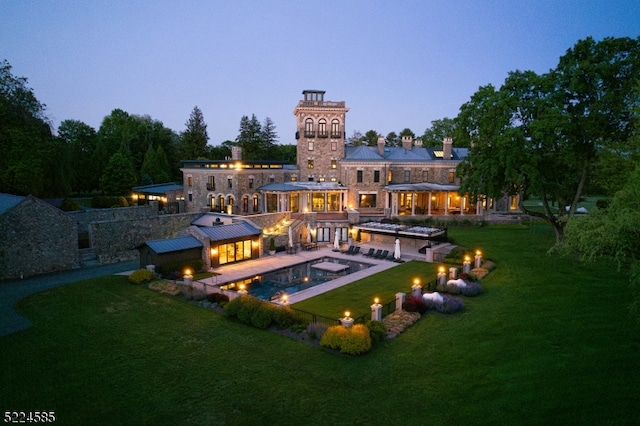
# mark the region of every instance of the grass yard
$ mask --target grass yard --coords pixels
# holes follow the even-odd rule
[[[483,281],[484,295],[465,299],[465,311],[451,316],[430,313],[397,338],[360,357],[336,355],[275,334],[232,322],[217,314],[128,283],[121,276],[78,283],[43,292],[21,301],[18,309],[35,324],[29,329],[0,339],[0,409],[56,411],[57,424],[190,424],[213,425],[272,424],[336,425],[341,424],[636,424],[640,414],[639,368],[638,363],[640,334],[627,314],[628,285],[609,263],[582,265],[571,259],[549,257],[546,252],[553,242],[553,233],[546,225],[533,228],[503,228],[449,229],[449,235],[459,244],[472,249],[478,247],[499,266]],[[374,297],[393,297],[395,285],[408,292],[415,274],[433,275],[437,265],[417,265],[409,262],[382,274],[321,296],[308,302],[315,309],[330,306],[327,316],[341,315],[343,307],[366,310]]]

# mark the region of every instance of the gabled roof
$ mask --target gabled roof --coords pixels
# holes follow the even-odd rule
[[[256,236],[261,234],[261,230],[256,228],[246,221],[242,221],[240,222],[231,224],[208,227],[200,227],[199,231],[210,238],[210,241],[217,241],[237,239],[244,237]]]
[[[203,246],[201,242],[193,236],[186,236],[184,237],[180,237],[168,239],[148,241],[145,244],[153,251],[158,254],[182,251],[195,248],[200,248]]]
[[[12,208],[21,202],[26,198],[24,197],[10,194],[0,193],[0,215]]]

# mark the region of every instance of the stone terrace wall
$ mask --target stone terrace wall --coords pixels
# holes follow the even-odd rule
[[[200,217],[203,213],[186,213],[182,214],[158,215],[151,217],[116,221],[114,220],[89,223],[88,228],[94,251],[100,263],[105,264],[136,259],[139,254],[137,247],[147,241],[160,239],[171,238],[178,236],[187,235],[186,231],[192,221]]]
[[[158,210],[157,203],[153,203],[149,205],[99,209],[95,209],[80,211],[66,212],[77,223],[78,233],[88,232],[89,224],[94,222],[117,221],[140,219],[153,217],[158,215]]]

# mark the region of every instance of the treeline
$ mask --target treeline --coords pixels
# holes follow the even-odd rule
[[[241,118],[239,134],[235,141],[226,141],[218,146],[210,146],[207,127],[201,110],[196,105],[185,125],[185,130],[178,133],[147,115],[134,115],[117,108],[106,116],[97,130],[79,120],[62,120],[55,135],[46,114],[46,106],[37,100],[25,77],[17,77],[12,74],[10,65],[6,60],[0,63],[0,177],[0,192],[21,195],[31,194],[40,197],[64,197],[80,194],[128,195],[133,186],[183,180],[180,171],[181,159],[223,159],[231,156],[231,147],[237,145],[243,147],[243,160],[268,158],[293,163],[297,160],[295,145],[279,145],[275,124],[268,116],[262,124],[255,116]]]

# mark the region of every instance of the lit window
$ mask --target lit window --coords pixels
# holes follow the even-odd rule
[[[331,160],[331,167],[332,169],[336,169],[337,167],[337,160],[333,159],[335,160]]]
[[[308,161],[308,169],[313,169],[314,167],[314,161],[315,160],[311,159],[309,160]]]
[[[454,183],[455,179],[455,171],[450,171],[449,174],[449,183]]]
[[[188,186],[191,187],[193,186],[193,178],[190,174],[188,177]]]

